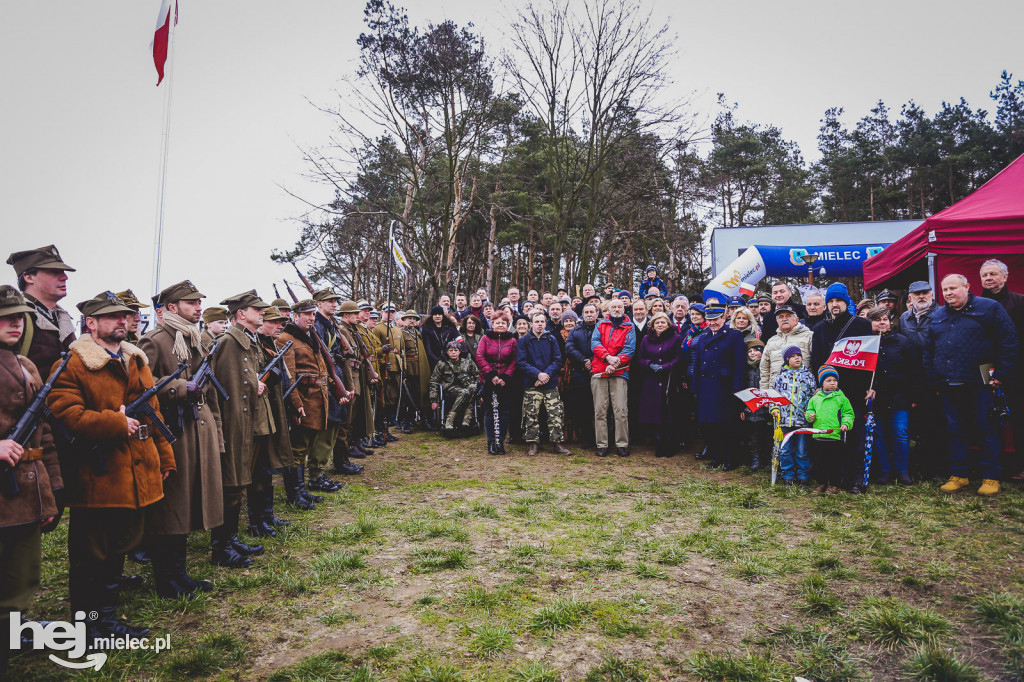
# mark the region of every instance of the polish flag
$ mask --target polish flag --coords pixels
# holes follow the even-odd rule
[[[170,33],[172,4],[174,13],[173,22],[176,27],[178,16],[177,0],[162,0],[153,41],[151,45],[155,65],[158,75],[158,87],[164,76],[164,68],[168,53]]]
[[[787,399],[784,395],[774,389],[762,390],[758,388],[750,388],[734,393],[753,413],[765,406],[782,407],[791,404],[791,401]]]
[[[745,296],[749,298],[754,294],[755,290],[755,285],[746,282],[742,282],[739,287],[739,291],[740,295]]]
[[[875,371],[880,347],[880,336],[843,337],[836,342],[827,363],[832,366],[869,371]]]

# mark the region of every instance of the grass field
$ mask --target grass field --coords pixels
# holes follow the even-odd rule
[[[367,471],[314,512],[297,512],[277,503],[278,513],[293,522],[246,571],[215,568],[208,563],[208,533],[189,536],[192,574],[215,582],[215,591],[190,602],[161,601],[148,589],[122,595],[127,620],[172,636],[169,653],[115,652],[100,672],[79,673],[85,679],[392,680],[422,682],[485,680],[781,680],[1024,680],[1024,493],[1012,487],[990,500],[969,492],[945,497],[935,484],[873,489],[867,496],[817,496],[795,488],[770,488],[766,476],[701,470],[690,454],[664,460],[639,447],[629,459],[543,454],[530,460],[519,447],[506,457],[489,457],[481,440],[447,441],[418,433],[366,460]],[[66,524],[44,539],[44,591],[30,616],[66,620]],[[67,679],[67,673],[37,653],[16,657],[11,679]]]

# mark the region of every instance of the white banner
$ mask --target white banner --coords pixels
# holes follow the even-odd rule
[[[394,234],[394,225],[395,221],[392,221],[389,230],[389,243],[393,258],[396,264],[402,273],[403,277],[407,277],[410,265],[401,247],[396,240]]]

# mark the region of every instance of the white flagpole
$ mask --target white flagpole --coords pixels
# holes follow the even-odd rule
[[[155,225],[153,265],[153,294],[159,293],[160,289],[164,211],[170,126],[173,77],[174,36],[176,28],[177,12],[176,3],[172,3],[168,19],[169,23],[168,32],[168,55],[165,63],[166,87],[164,97],[163,124],[157,207]]]

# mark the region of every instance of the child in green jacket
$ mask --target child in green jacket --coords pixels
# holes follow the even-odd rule
[[[824,365],[818,370],[817,377],[821,389],[811,397],[806,410],[806,417],[815,429],[831,429],[832,433],[813,435],[812,455],[819,485],[815,492],[825,492],[831,494],[839,492],[844,465],[852,472],[854,468],[848,460],[857,455],[848,453],[844,436],[854,423],[854,411],[851,403],[839,388],[838,375],[835,369],[829,365]]]

